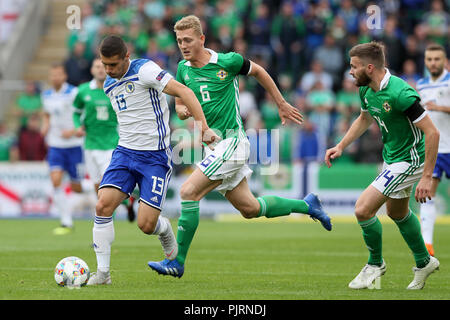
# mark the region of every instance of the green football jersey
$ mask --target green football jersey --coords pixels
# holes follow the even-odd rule
[[[420,129],[416,127],[404,113],[420,96],[411,86],[401,79],[387,73],[381,84],[381,90],[375,92],[368,86],[360,87],[359,92],[362,104],[362,109],[368,112],[376,121],[382,134],[382,140],[384,144],[383,153],[383,159],[388,164],[405,161],[414,166],[419,166],[424,162],[425,154],[424,134]]]
[[[240,54],[232,52],[224,54],[207,49],[211,54],[210,62],[201,68],[192,67],[189,61],[183,60],[179,62],[177,71],[176,80],[190,88],[194,92],[202,107],[208,126],[213,129],[223,138],[237,136],[241,138],[245,136],[242,120],[240,115],[239,98],[239,85],[238,74],[242,67],[244,60]]]
[[[117,127],[118,125],[116,114],[112,107],[109,97],[104,93],[103,88],[98,88],[96,84],[95,80],[79,85],[79,90],[73,104],[75,109],[74,116],[74,123],[76,128],[80,127],[82,123],[85,127],[86,136],[85,137],[85,149],[90,150],[109,150],[113,149],[117,146],[119,138]]]

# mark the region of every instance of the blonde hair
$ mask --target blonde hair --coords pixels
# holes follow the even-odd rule
[[[178,20],[174,26],[174,32],[183,30],[192,29],[199,35],[203,35],[202,25],[201,24],[200,20],[197,16],[193,15],[189,15],[182,18],[182,19]]]

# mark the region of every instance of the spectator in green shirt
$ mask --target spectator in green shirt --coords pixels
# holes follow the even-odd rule
[[[19,124],[20,128],[25,128],[28,120],[31,115],[36,112],[40,110],[42,106],[41,101],[40,95],[37,88],[36,84],[32,81],[27,81],[26,84],[25,91],[22,93],[20,93],[16,101],[17,108],[14,111],[14,115],[19,118]]]

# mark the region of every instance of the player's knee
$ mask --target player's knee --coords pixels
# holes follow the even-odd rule
[[[96,205],[96,215],[99,216],[107,216],[107,217],[112,215],[112,212],[111,207],[103,198],[99,198]]]
[[[156,226],[156,222],[153,222],[153,221],[146,219],[148,220],[142,220],[137,222],[138,226],[142,232],[149,235],[152,234],[155,230]]]
[[[198,201],[201,199],[197,199],[197,195],[196,195],[194,187],[192,185],[185,183],[183,183],[180,189],[180,196],[182,200],[187,200]]]
[[[257,206],[250,205],[246,205],[239,208],[241,214],[244,218],[249,219],[255,218],[258,216],[259,212],[259,208],[255,207]]]
[[[365,206],[357,203],[355,206],[355,210],[354,212],[356,217],[358,221],[365,221],[370,219],[373,217],[373,213]]]

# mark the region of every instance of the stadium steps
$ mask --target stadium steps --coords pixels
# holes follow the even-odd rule
[[[52,64],[56,62],[62,62],[67,58],[68,54],[67,41],[70,31],[66,26],[66,22],[69,16],[66,12],[67,7],[71,5],[77,5],[81,8],[89,0],[50,0],[48,12],[48,24],[47,29],[40,42],[32,59],[25,68],[23,80],[37,81],[43,84],[47,83],[49,69]],[[5,115],[8,126],[10,130],[16,130],[18,127],[18,122],[12,111],[16,106],[15,103],[16,97],[14,97]]]
[[[46,81],[48,75],[48,71],[52,63],[64,61],[68,55],[67,41],[70,31],[66,26],[66,22],[69,16],[66,12],[67,7],[71,5],[78,5],[81,9],[86,0],[52,0],[49,9],[49,25],[46,34],[43,35],[42,40],[36,52],[34,59],[29,64],[24,75],[24,80],[42,81]]]

